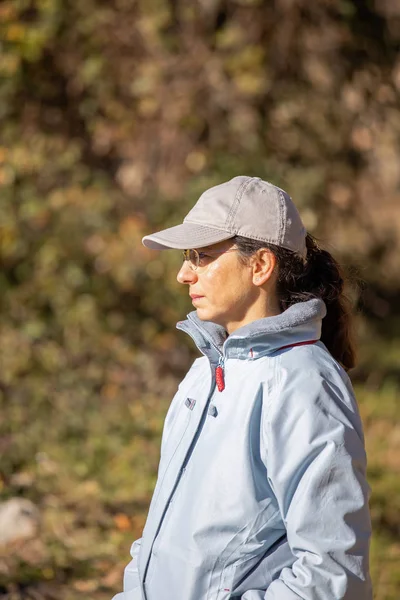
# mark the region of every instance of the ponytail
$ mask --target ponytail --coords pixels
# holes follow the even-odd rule
[[[278,265],[277,294],[283,312],[293,304],[315,298],[321,298],[326,305],[327,313],[322,322],[321,340],[333,356],[343,367],[346,371],[355,366],[355,351],[350,303],[344,293],[344,276],[340,266],[328,251],[321,249],[313,236],[308,233],[306,238],[307,254],[306,261],[290,250],[270,244],[238,236],[233,238],[241,256],[246,259],[259,249],[264,248],[270,249],[276,257]]]

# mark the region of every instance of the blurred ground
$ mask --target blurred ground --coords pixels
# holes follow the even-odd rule
[[[180,257],[174,253],[152,253],[141,246],[141,235],[180,219],[204,189],[238,174],[257,175],[281,185],[292,194],[309,230],[337,255],[356,284],[350,291],[357,315],[360,361],[352,374],[364,422],[368,452],[373,524],[372,569],[376,600],[396,600],[400,593],[400,424],[397,416],[400,381],[400,172],[398,165],[400,142],[400,1],[360,0],[272,0],[195,0],[187,4],[176,0],[84,0],[3,0],[0,5],[0,292],[0,514],[24,524],[24,534],[0,548],[0,596],[6,599],[109,599],[120,588],[131,540],[140,535],[155,480],[163,418],[178,381],[194,357],[192,347],[173,327],[191,307],[174,280]],[[14,497],[34,503],[11,504],[4,504]]]

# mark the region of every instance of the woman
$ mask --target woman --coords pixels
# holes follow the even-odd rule
[[[195,310],[177,327],[190,335],[203,356],[195,361],[175,395],[165,421],[158,478],[142,538],[132,544],[132,561],[125,570],[124,591],[113,600],[299,600],[370,600],[372,596],[368,567],[370,528],[362,426],[347,371],[354,363],[349,314],[343,295],[343,281],[336,261],[307,234],[296,209],[286,192],[260,179],[240,176],[206,191],[180,225],[143,238],[143,244],[154,249],[183,248],[184,260],[177,281],[188,286]]]

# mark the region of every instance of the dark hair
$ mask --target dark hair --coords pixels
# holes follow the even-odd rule
[[[312,235],[307,234],[306,240],[307,252],[306,262],[297,254],[289,250],[275,245],[244,237],[236,236],[233,240],[238,248],[240,258],[247,261],[249,257],[261,248],[267,248],[276,256],[278,267],[277,292],[281,309],[285,310],[293,304],[315,298],[321,298],[326,303],[327,313],[322,322],[321,340],[336,360],[347,370],[355,366],[355,347],[353,335],[351,308],[350,302],[344,293],[345,279],[341,267],[328,251],[321,249]]]

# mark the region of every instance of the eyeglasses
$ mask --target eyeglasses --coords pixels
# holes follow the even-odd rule
[[[195,249],[191,249],[183,250],[182,254],[183,254],[184,261],[188,261],[189,266],[192,270],[196,270],[199,268],[205,267],[211,262],[213,258],[222,254],[238,250],[238,248],[234,248],[221,251],[208,251],[200,252]]]

